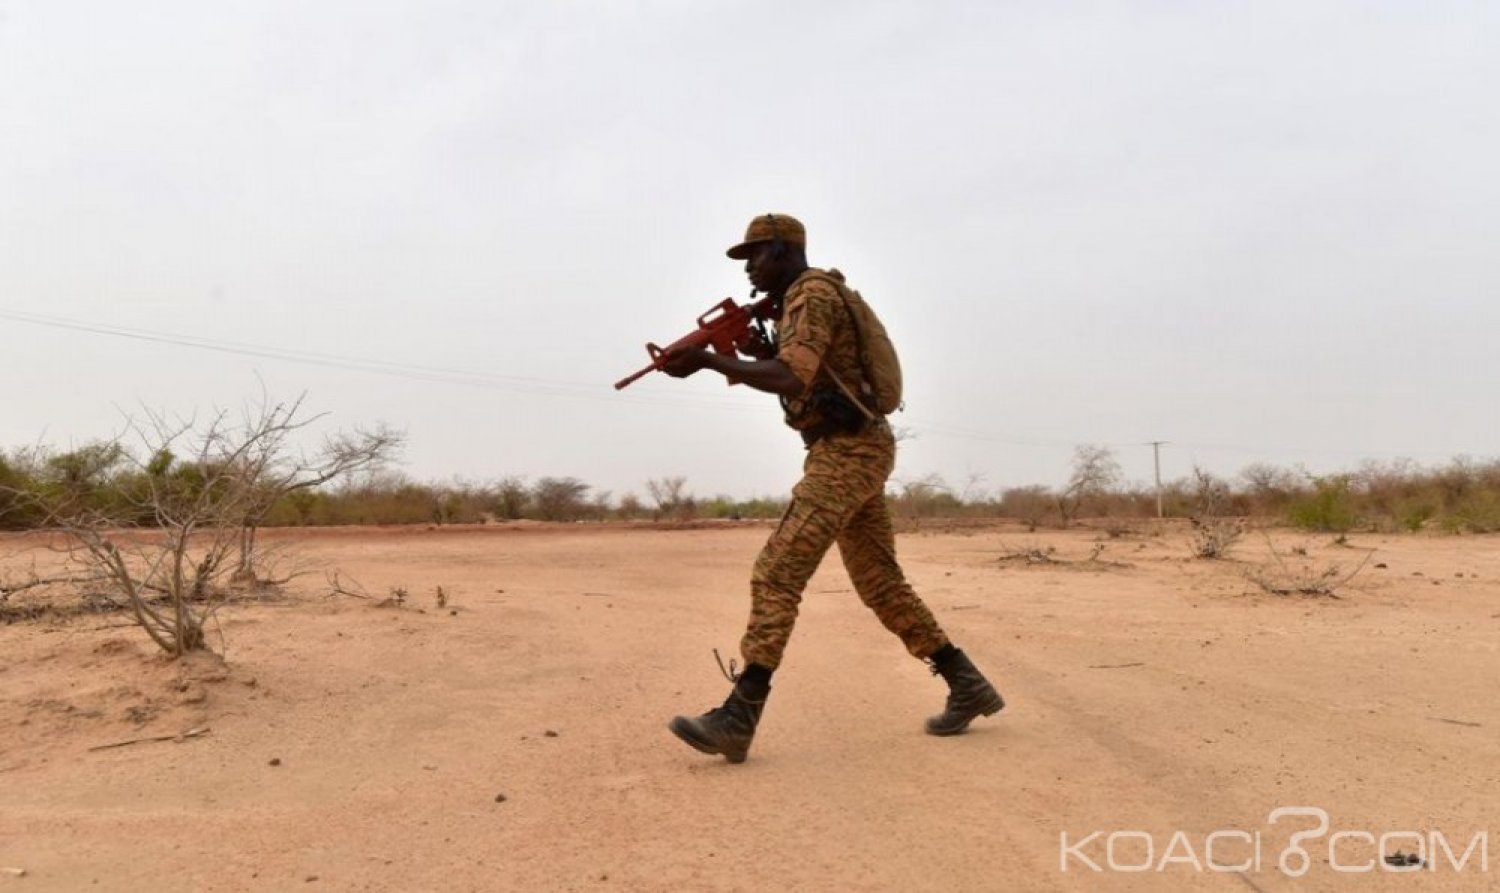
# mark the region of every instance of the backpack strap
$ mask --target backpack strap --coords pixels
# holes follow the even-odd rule
[[[877,415],[870,410],[831,369],[827,369],[829,375],[839,389],[855,406],[865,417],[869,422],[877,421]]]
[[[802,276],[820,279],[832,285],[845,307],[847,316],[854,331],[862,376],[867,377],[870,363],[861,326],[847,295],[845,282],[841,274],[837,274],[810,266]],[[839,388],[869,420],[874,421],[877,417],[866,405],[864,400],[856,396],[848,386],[825,364],[829,374]],[[866,391],[873,394],[873,387],[866,381],[862,383]]]

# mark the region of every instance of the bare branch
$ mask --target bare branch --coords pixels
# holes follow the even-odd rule
[[[328,574],[329,597],[338,596],[347,596],[367,600],[372,597],[366,588],[356,580],[350,579],[350,585],[346,586],[341,579],[339,572],[335,571]]]
[[[1375,550],[1369,550],[1359,564],[1346,574],[1338,564],[1330,564],[1318,570],[1308,562],[1298,567],[1290,567],[1266,534],[1265,541],[1275,566],[1264,565],[1246,570],[1246,577],[1267,593],[1278,595],[1296,595],[1340,599],[1338,591],[1358,575],[1373,556]]]
[[[56,456],[43,456],[37,492],[26,494],[27,506],[67,537],[66,554],[81,570],[53,575],[60,580],[105,582],[119,594],[135,619],[158,646],[175,655],[207,647],[204,627],[231,595],[228,583],[282,583],[303,572],[296,568],[261,575],[256,569],[270,570],[255,548],[255,533],[277,501],[293,490],[315,487],[355,471],[375,468],[392,458],[403,436],[387,428],[332,435],[312,457],[293,452],[292,437],[321,417],[303,415],[303,397],[278,403],[263,395],[259,403],[245,407],[238,420],[223,410],[185,419],[147,408],[127,420],[122,437]],[[0,589],[1,597],[42,583],[27,581]],[[123,440],[128,435],[143,448],[138,454],[125,449]],[[144,525],[154,531],[129,532]]]

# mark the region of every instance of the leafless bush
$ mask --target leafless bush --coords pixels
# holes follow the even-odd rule
[[[1064,567],[1075,570],[1104,571],[1114,569],[1124,569],[1133,566],[1127,563],[1106,559],[1101,557],[1108,547],[1103,543],[1094,543],[1088,556],[1082,559],[1067,559],[1057,556],[1055,546],[1046,546],[1030,545],[1019,547],[1006,547],[997,562],[1004,566],[1045,567]]]
[[[1054,558],[1055,548],[1051,546],[1043,547],[1034,544],[1018,547],[1006,547],[997,562],[1003,565],[1012,565],[1033,566],[1057,564],[1059,560]]]
[[[1111,449],[1103,446],[1083,444],[1076,447],[1073,459],[1073,472],[1065,489],[1058,497],[1058,508],[1065,528],[1090,500],[1105,496],[1120,479],[1121,469]]]
[[[1194,512],[1191,516],[1193,553],[1196,558],[1211,559],[1226,558],[1244,532],[1244,524],[1240,520],[1223,516],[1230,497],[1229,485],[1196,465],[1193,469],[1194,499]]]
[[[1346,572],[1341,566],[1335,563],[1319,565],[1307,560],[1287,562],[1267,536],[1266,542],[1271,561],[1247,570],[1246,577],[1264,591],[1274,595],[1336,598],[1342,598],[1337,592],[1361,572],[1373,552],[1369,552],[1352,570]],[[1292,552],[1306,558],[1306,548]]]
[[[234,572],[237,579],[256,581],[256,534],[275,505],[290,494],[315,488],[350,475],[384,466],[399,450],[405,437],[387,427],[336,433],[325,438],[320,450],[311,455],[292,451],[289,441],[297,433],[322,417],[300,418],[303,395],[289,403],[274,403],[267,399],[247,414],[237,430],[222,430],[222,414],[208,429],[219,436],[208,459],[233,459],[227,471],[235,489],[244,489],[237,563]]]
[[[389,432],[335,436],[312,460],[292,455],[289,438],[316,419],[300,419],[301,398],[288,404],[266,401],[247,409],[238,423],[221,411],[204,421],[172,419],[151,411],[127,420],[126,433],[90,453],[98,462],[65,465],[24,494],[51,526],[66,535],[64,575],[103,581],[155,643],[173,656],[207,648],[205,627],[230,595],[229,583],[263,583],[254,535],[271,504],[290,491],[317,485],[380,460],[400,439]],[[129,466],[109,500],[82,498],[99,490],[89,480],[101,467]],[[127,449],[127,440],[143,448],[139,456]]]
[[[681,520],[690,520],[696,515],[696,501],[686,490],[687,479],[682,476],[663,477],[646,481],[646,491],[657,508],[657,517]]]
[[[356,580],[350,578],[346,581],[340,571],[331,571],[327,576],[327,582],[329,589],[327,597],[344,596],[368,600],[372,597],[367,589]]]
[[[1194,557],[1211,560],[1227,558],[1230,552],[1244,534],[1244,522],[1237,519],[1192,517],[1190,521],[1192,528],[1192,545]]]

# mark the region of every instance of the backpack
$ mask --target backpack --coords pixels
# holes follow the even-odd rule
[[[883,324],[858,291],[847,287],[843,274],[834,267],[826,271],[811,269],[807,272],[832,284],[842,299],[854,323],[860,361],[865,376],[860,388],[862,400],[857,401],[868,409],[874,409],[884,416],[903,408],[902,391],[902,375],[898,356]],[[845,388],[842,382],[838,382],[841,388]]]

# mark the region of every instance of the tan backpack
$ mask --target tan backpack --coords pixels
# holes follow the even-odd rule
[[[858,291],[849,288],[842,273],[833,267],[826,271],[810,269],[808,273],[829,282],[836,288],[854,322],[859,353],[864,379],[860,384],[860,398],[855,401],[863,409],[877,411],[884,416],[903,408],[901,367],[895,348],[879,318]],[[835,382],[852,398],[849,387],[835,377]]]

